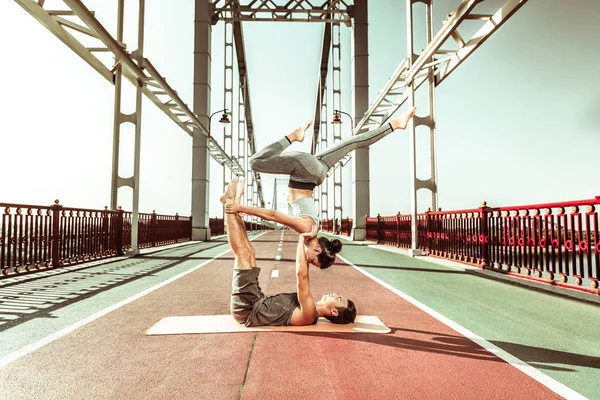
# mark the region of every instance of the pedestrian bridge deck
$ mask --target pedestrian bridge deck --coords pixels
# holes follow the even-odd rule
[[[360,314],[377,316],[393,331],[388,334],[344,334],[265,332],[164,336],[145,336],[143,332],[163,317],[178,315],[211,315],[228,313],[233,258],[225,237],[208,242],[192,243],[149,252],[134,258],[76,266],[11,278],[0,282],[0,398],[23,399],[283,399],[499,398],[576,398],[578,393],[589,398],[600,398],[597,383],[600,366],[600,338],[597,333],[600,308],[597,303],[575,300],[485,278],[455,263],[433,263],[425,259],[415,259],[360,243],[346,242],[337,264],[326,270],[310,269],[311,288],[315,297],[335,290],[356,301]],[[295,290],[294,257],[298,235],[288,230],[251,234],[261,272],[261,286],[266,293]],[[280,270],[278,277],[271,277],[274,269]]]

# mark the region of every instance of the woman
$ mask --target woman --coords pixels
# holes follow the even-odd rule
[[[255,172],[277,174],[285,174],[290,176],[287,198],[288,206],[288,215],[277,211],[237,204],[225,204],[225,213],[244,213],[285,225],[301,234],[311,232],[313,226],[320,227],[320,218],[313,199],[313,189],[324,181],[329,170],[338,162],[353,150],[370,146],[397,129],[405,129],[409,120],[415,115],[416,107],[412,108],[382,127],[365,133],[347,138],[322,151],[315,155],[302,152],[290,152],[283,154],[281,153],[294,142],[302,142],[306,131],[313,121],[311,121],[301,126],[288,135],[278,141],[273,143],[251,157],[250,166]],[[341,242],[335,239],[328,244],[334,254],[341,250]]]

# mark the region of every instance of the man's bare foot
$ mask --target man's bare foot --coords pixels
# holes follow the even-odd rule
[[[305,132],[310,126],[312,123],[312,121],[307,122],[296,129],[286,137],[293,143],[294,141],[301,142],[304,140]]]
[[[221,196],[220,200],[222,204],[231,203],[233,203],[235,196],[236,191],[238,182],[237,178],[233,178],[231,182],[228,185],[224,194]]]
[[[391,125],[394,130],[399,129],[404,129],[407,127],[408,123],[410,120],[415,114],[416,110],[416,106],[413,107],[406,111],[400,116],[396,118],[390,122]]]

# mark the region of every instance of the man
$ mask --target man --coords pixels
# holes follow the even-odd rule
[[[324,317],[335,323],[343,324],[353,323],[356,316],[356,308],[353,302],[342,296],[335,293],[324,295],[319,301],[315,302],[310,291],[309,282],[309,267],[307,258],[315,257],[314,250],[318,244],[317,227],[313,228],[311,232],[301,234],[298,243],[296,261],[297,293],[282,293],[270,296],[265,296],[259,286],[258,279],[260,268],[256,267],[255,252],[248,238],[243,220],[236,214],[227,214],[226,219],[228,240],[235,257],[233,274],[231,302],[230,307],[232,316],[241,324],[248,326],[281,325],[292,325],[296,326],[316,324],[320,316]],[[226,192],[220,199],[223,204],[239,203],[246,183],[235,179],[228,186]]]

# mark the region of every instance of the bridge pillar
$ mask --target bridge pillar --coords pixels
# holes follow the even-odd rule
[[[352,112],[354,121],[359,121],[368,109],[369,104],[368,95],[368,4],[368,0],[354,0],[354,15],[352,27],[351,59],[352,79],[351,91],[352,103]],[[370,211],[369,148],[355,150],[352,174],[353,183],[352,187],[353,207],[352,211],[353,219],[353,224],[351,236],[354,241],[362,241],[366,239],[366,217]]]
[[[209,126],[210,98],[211,44],[212,30],[210,8],[210,0],[195,0],[194,41],[194,71],[193,94],[193,112],[205,126]],[[192,190],[191,194],[192,240],[210,240],[211,236],[209,225],[209,190],[210,156],[208,145],[208,138],[200,132],[195,131],[193,136],[192,151]]]
[[[419,107],[419,114],[423,115],[423,110],[429,111],[429,115],[424,117],[415,117],[411,119],[407,128],[409,135],[409,159],[411,214],[411,247],[408,252],[412,256],[419,256],[424,254],[419,248],[417,217],[417,190],[422,189],[427,189],[431,191],[432,198],[431,202],[433,210],[437,210],[437,193],[435,153],[435,98],[434,94],[435,82],[434,67],[429,67],[427,83],[428,89],[428,107]],[[418,2],[425,3],[425,34],[427,46],[433,39],[433,15],[432,6],[433,0],[407,0],[407,50],[410,68],[418,57],[414,52],[415,42],[413,28],[413,5]],[[427,180],[417,179],[416,126],[422,126],[429,127],[430,157],[430,171],[431,177]],[[415,81],[413,80],[408,87],[409,94],[407,99],[409,107],[415,106]],[[432,57],[428,62],[434,61]]]

